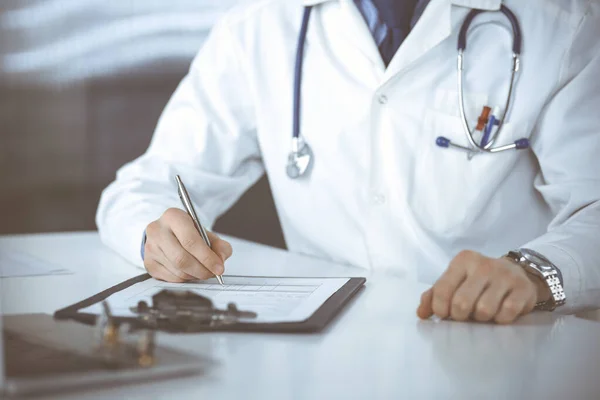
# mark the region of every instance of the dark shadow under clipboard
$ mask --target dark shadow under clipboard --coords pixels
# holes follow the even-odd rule
[[[237,322],[229,325],[207,326],[202,329],[187,333],[212,332],[240,332],[285,333],[317,333],[324,329],[340,312],[347,304],[364,286],[367,278],[357,277],[352,277],[341,288],[332,295],[307,319],[301,322],[265,323]],[[73,320],[90,325],[96,322],[97,315],[81,312],[81,310],[101,302],[110,296],[131,286],[151,278],[149,274],[142,274],[114,286],[84,300],[55,312],[54,318],[58,320]],[[183,331],[171,329],[168,325],[160,325],[160,330],[172,333],[177,333]],[[115,317],[116,322],[131,322],[129,318]]]

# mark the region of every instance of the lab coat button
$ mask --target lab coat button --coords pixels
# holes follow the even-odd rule
[[[388,100],[387,96],[386,96],[382,94],[383,95],[380,95],[378,99],[379,103],[383,105],[384,104],[386,104]]]
[[[386,199],[384,195],[380,194],[374,194],[372,198],[373,203],[377,205],[381,205],[385,203]]]

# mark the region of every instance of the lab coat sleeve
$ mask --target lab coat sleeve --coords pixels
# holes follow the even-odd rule
[[[600,307],[600,40],[600,5],[593,3],[575,32],[573,43],[565,58],[562,75],[556,93],[543,112],[532,142],[532,147],[538,159],[541,171],[536,180],[536,187],[551,208],[554,216],[546,234],[524,245],[541,253],[562,271],[567,304],[556,311],[568,313]]]
[[[130,262],[142,267],[140,245],[146,226],[172,207],[182,208],[177,192],[175,174],[181,175],[203,224],[210,228],[218,216],[225,212],[264,172],[256,136],[253,94],[240,48],[234,38],[228,21],[224,19],[216,25],[193,62],[187,75],[179,85],[162,114],[149,147],[144,155],[121,168],[117,173],[116,180],[107,187],[102,194],[97,212],[96,221],[102,241]]]

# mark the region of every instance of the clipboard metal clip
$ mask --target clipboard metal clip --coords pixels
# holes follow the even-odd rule
[[[156,345],[155,337],[156,333],[153,329],[135,330],[128,324],[119,325],[112,315],[110,308],[107,302],[103,300],[102,305],[103,311],[97,319],[95,327],[96,340],[97,344],[94,353],[92,357],[101,359],[107,366],[111,366],[115,368],[137,366],[144,368],[152,367],[156,361],[154,355]]]
[[[256,313],[248,311],[240,311],[234,303],[229,303],[226,309],[222,310],[215,307],[210,299],[188,290],[163,290],[152,297],[152,306],[148,305],[145,301],[140,301],[136,306],[129,309],[137,315],[137,320],[147,327],[157,329],[166,328],[171,331],[186,332],[200,331],[210,328],[239,323],[241,319],[252,319],[257,317]]]

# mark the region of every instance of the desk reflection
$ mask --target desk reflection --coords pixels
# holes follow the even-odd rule
[[[417,322],[417,332],[430,346],[429,367],[432,371],[439,370],[437,376],[445,376],[445,382],[431,382],[432,385],[453,386],[453,392],[467,391],[478,398],[504,398],[508,399],[525,398],[592,398],[599,388],[597,378],[600,355],[600,347],[584,349],[582,356],[574,356],[575,344],[596,330],[597,325],[588,331],[573,323],[574,317],[555,316],[549,313],[538,313],[525,317],[512,326],[432,320]],[[562,359],[571,360],[572,365],[563,365]],[[552,348],[553,359],[549,355]],[[571,342],[574,346],[564,345]]]

